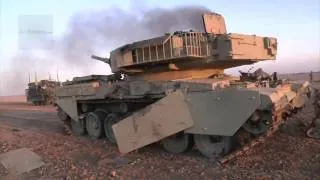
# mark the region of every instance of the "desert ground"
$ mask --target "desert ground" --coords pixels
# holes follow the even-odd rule
[[[168,153],[156,144],[150,145],[139,150],[125,155],[119,153],[117,147],[104,140],[91,140],[87,137],[80,137],[70,136],[65,133],[64,125],[57,117],[55,108],[51,106],[34,106],[26,103],[24,96],[0,97],[0,153],[24,147],[28,148],[42,157],[46,165],[42,167],[21,175],[20,179],[117,179],[300,179],[320,179],[320,141],[306,137],[305,132],[313,116],[313,109],[310,103],[299,113],[290,118],[280,130],[263,144],[255,147],[246,154],[235,159],[223,165],[202,156],[195,150],[184,154],[176,155]],[[0,179],[8,179],[8,172],[0,165]],[[309,78],[307,74],[297,76],[291,75],[287,77],[298,80]],[[320,72],[316,77],[320,79]],[[315,83],[320,86],[320,81]]]
[[[288,73],[286,74],[279,74],[279,78],[282,78],[292,80],[309,80],[309,73]],[[313,80],[317,82],[318,81],[320,81],[320,72],[314,72],[312,73],[313,75]]]

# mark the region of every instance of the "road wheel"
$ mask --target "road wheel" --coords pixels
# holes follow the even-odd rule
[[[232,147],[232,141],[231,137],[223,136],[203,135],[198,134],[194,135],[194,141],[198,150],[200,151],[200,153],[209,158],[219,158],[229,153]]]
[[[71,126],[72,130],[75,135],[80,136],[85,135],[85,121],[83,120],[79,120],[81,119],[77,120],[79,121],[71,120]]]
[[[269,128],[269,124],[273,123],[272,122],[272,115],[270,114],[263,114],[260,112],[257,111],[253,113],[249,118],[243,125],[243,129],[252,134],[256,135],[260,135],[267,132]],[[262,118],[263,117],[265,118]]]
[[[192,148],[194,143],[193,142],[192,136],[188,134],[183,134],[185,133],[181,132],[169,137],[168,137],[163,140],[162,141],[162,145],[165,150],[171,153],[172,153],[176,154],[185,152],[191,149]]]
[[[101,111],[96,111],[94,112],[89,112],[86,119],[86,127],[89,137],[91,137],[93,139],[97,139],[101,138],[104,134],[104,129],[103,120],[106,114]]]
[[[310,127],[307,131],[306,133],[308,137],[318,139],[320,139],[320,129],[317,129],[317,127]]]
[[[112,125],[116,123],[120,120],[118,115],[115,114],[115,113],[111,113],[107,115],[104,121],[104,125],[105,133],[107,138],[111,143],[116,144],[116,139],[113,132]]]

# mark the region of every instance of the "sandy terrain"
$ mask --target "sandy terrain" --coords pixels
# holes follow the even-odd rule
[[[26,97],[23,95],[19,95],[21,96],[0,96],[0,104],[1,102],[4,103],[2,102],[11,103],[22,103],[26,102]]]
[[[0,153],[26,146],[44,158],[46,166],[23,175],[22,179],[213,179],[316,179],[320,177],[320,141],[305,137],[304,133],[313,116],[313,109],[309,102],[303,111],[293,117],[273,136],[265,143],[251,150],[247,155],[240,157],[222,166],[215,161],[204,158],[195,150],[182,155],[175,155],[165,152],[158,144],[151,145],[140,150],[123,156],[119,154],[117,147],[104,140],[91,140],[85,137],[66,136],[63,125],[56,116],[55,108],[51,106],[32,106],[20,101],[15,103],[8,98],[5,102],[0,102]],[[0,179],[6,179],[7,171],[0,165]]]
[[[309,73],[293,73],[291,74],[279,74],[279,78],[283,78],[293,80],[309,80]],[[313,80],[316,81],[320,81],[320,72],[313,72]]]

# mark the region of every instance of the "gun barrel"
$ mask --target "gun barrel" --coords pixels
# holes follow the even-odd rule
[[[108,64],[109,64],[109,58],[105,58],[94,55],[91,55],[91,58],[102,61]]]

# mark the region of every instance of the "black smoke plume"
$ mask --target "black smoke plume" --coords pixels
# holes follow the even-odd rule
[[[107,56],[109,51],[123,44],[163,35],[165,33],[188,29],[198,30],[203,31],[201,15],[205,12],[210,12],[210,10],[201,6],[186,6],[167,9],[163,8],[154,8],[145,10],[137,9],[126,11],[119,8],[109,8],[99,11],[94,11],[78,12],[70,19],[66,33],[57,39],[53,39],[53,47],[49,50],[45,50],[45,57],[38,58],[34,53],[17,53],[11,61],[12,66],[6,80],[6,89],[2,90],[3,94],[10,93],[23,93],[26,86],[28,77],[27,72],[32,70],[36,71],[55,72],[57,71],[51,67],[58,63],[71,69],[76,70],[83,75],[94,72],[93,65],[96,62],[89,57],[93,54],[103,56]],[[36,68],[39,70],[34,70]]]
[[[67,32],[62,40],[60,48],[62,47],[63,57],[65,61],[73,64],[82,66],[91,63],[88,59],[90,58],[91,54],[98,50],[103,50],[106,52],[123,44],[141,40],[157,36],[163,35],[164,33],[187,29],[202,30],[203,28],[201,16],[203,12],[209,12],[209,9],[199,6],[187,6],[185,7],[181,7],[169,9],[158,8],[152,9],[142,12],[129,12],[117,8],[94,12],[79,13],[75,14],[71,20],[69,31]]]

